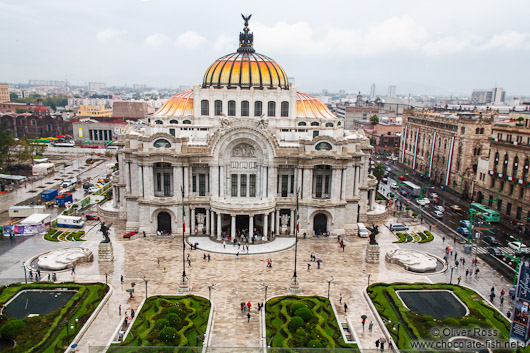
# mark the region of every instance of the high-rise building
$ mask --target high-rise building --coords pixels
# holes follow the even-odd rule
[[[394,98],[396,95],[396,86],[392,85],[391,84],[388,88],[388,92],[387,96],[390,98]]]
[[[10,102],[9,87],[7,83],[0,83],[0,103],[5,103]]]
[[[371,98],[375,98],[376,96],[376,87],[375,83],[373,83],[370,88],[370,96]]]
[[[489,90],[473,90],[471,98],[471,104],[501,104],[505,102],[505,98],[506,92],[501,88],[493,88]]]
[[[94,91],[101,90],[106,88],[106,83],[96,82],[89,82],[88,85],[88,89],[92,91]]]

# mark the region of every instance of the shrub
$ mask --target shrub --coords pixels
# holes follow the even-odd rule
[[[169,323],[170,326],[174,327],[178,326],[178,325],[181,320],[181,319],[177,313],[171,313],[167,315],[166,314],[166,319]]]
[[[309,341],[307,345],[308,347],[315,348],[323,348],[323,347],[322,343],[318,340],[316,339],[312,339],[314,340]]]
[[[13,339],[18,335],[26,328],[26,324],[21,320],[11,320],[6,323],[0,327],[0,336],[1,334],[4,338],[5,337]]]
[[[295,313],[298,309],[303,308],[307,308],[307,306],[302,302],[294,302],[290,307],[290,309],[291,315],[295,315]]]
[[[411,207],[407,205],[405,209],[408,210],[412,209],[411,208]]]
[[[291,318],[288,325],[289,329],[291,332],[295,332],[304,325],[304,321],[301,317],[297,316],[295,316]],[[302,307],[301,309],[303,309]]]
[[[295,315],[296,316],[300,317],[304,322],[306,322],[310,321],[313,316],[313,312],[309,309],[306,307],[304,308],[300,308],[296,310]]]
[[[163,341],[167,343],[172,343],[176,341],[177,332],[175,328],[171,327],[166,327],[162,329],[159,334],[159,338]]]
[[[455,327],[460,326],[459,321],[457,319],[451,318],[447,318],[443,320],[443,323],[449,326],[451,326]]]
[[[415,212],[415,210],[412,214],[413,217],[417,217],[418,216],[418,212]]]
[[[167,326],[169,326],[169,321],[166,319],[160,319],[156,321],[154,327],[156,328],[154,329],[160,330]]]

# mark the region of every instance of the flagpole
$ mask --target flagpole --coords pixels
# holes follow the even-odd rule
[[[299,193],[300,189],[298,188],[296,192],[296,211],[295,218],[296,222],[295,229],[295,254],[294,269],[294,273],[293,277],[295,284],[297,280],[297,236],[299,225]]]
[[[182,250],[182,263],[183,269],[182,278],[182,282],[185,283],[187,278],[186,276],[185,267],[185,215],[184,196],[184,190],[182,186],[181,185],[182,205],[183,221],[183,225]]]

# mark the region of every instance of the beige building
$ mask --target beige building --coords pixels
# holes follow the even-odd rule
[[[79,107],[79,112],[78,110],[77,116],[84,117],[111,117],[113,113],[113,109],[108,109],[104,106],[102,105],[98,106],[90,105],[83,105]]]
[[[10,102],[9,87],[7,83],[0,83],[0,103],[6,103]]]
[[[251,35],[245,26],[237,52],[219,58],[207,68],[201,84],[174,96],[152,115],[146,116],[145,123],[131,123],[120,138],[123,146],[118,155],[120,175],[114,178],[114,194],[112,210],[105,207],[101,209],[106,215],[126,223],[127,228],[153,233],[159,231],[182,235],[184,219],[187,232],[206,234],[221,240],[223,235],[235,235],[246,230],[260,234],[294,234],[297,223],[297,193],[299,204],[299,232],[308,234],[329,232],[333,234],[352,235],[357,234],[357,222],[370,222],[386,217],[386,208],[376,203],[376,180],[369,172],[370,144],[365,135],[343,129],[343,122],[315,97],[297,91],[280,65],[270,58],[255,52]]]
[[[530,118],[527,114],[523,121],[517,121],[495,124],[492,129],[492,136],[490,140],[490,149],[489,158],[484,158],[478,171],[474,191],[474,199],[495,209],[508,218],[517,220],[523,223],[530,223],[530,178],[529,174],[530,164]]]
[[[416,109],[408,109],[403,113],[403,128],[401,137],[399,161],[424,176],[439,184],[451,187],[466,197],[471,197],[472,188],[477,170],[479,157],[488,155],[488,139],[491,135],[491,127],[495,116],[495,112],[482,113],[467,111]]]

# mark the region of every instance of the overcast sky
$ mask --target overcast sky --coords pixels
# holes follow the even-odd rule
[[[368,92],[372,82],[376,84],[378,94],[385,95],[389,85],[396,85],[398,94],[418,93],[469,94],[475,88],[503,87],[511,95],[530,95],[530,0],[427,0],[321,1],[303,0],[231,1],[99,0],[0,0],[0,82],[26,82],[30,79],[59,80],[67,79],[73,84],[84,84],[90,81],[105,82],[109,85],[138,83],[159,87],[175,87],[201,83],[206,68],[216,59],[237,49],[238,34],[244,28],[240,13],[251,14],[250,28],[254,33],[254,46],[256,51],[275,59],[295,81],[300,91],[340,90]]]

